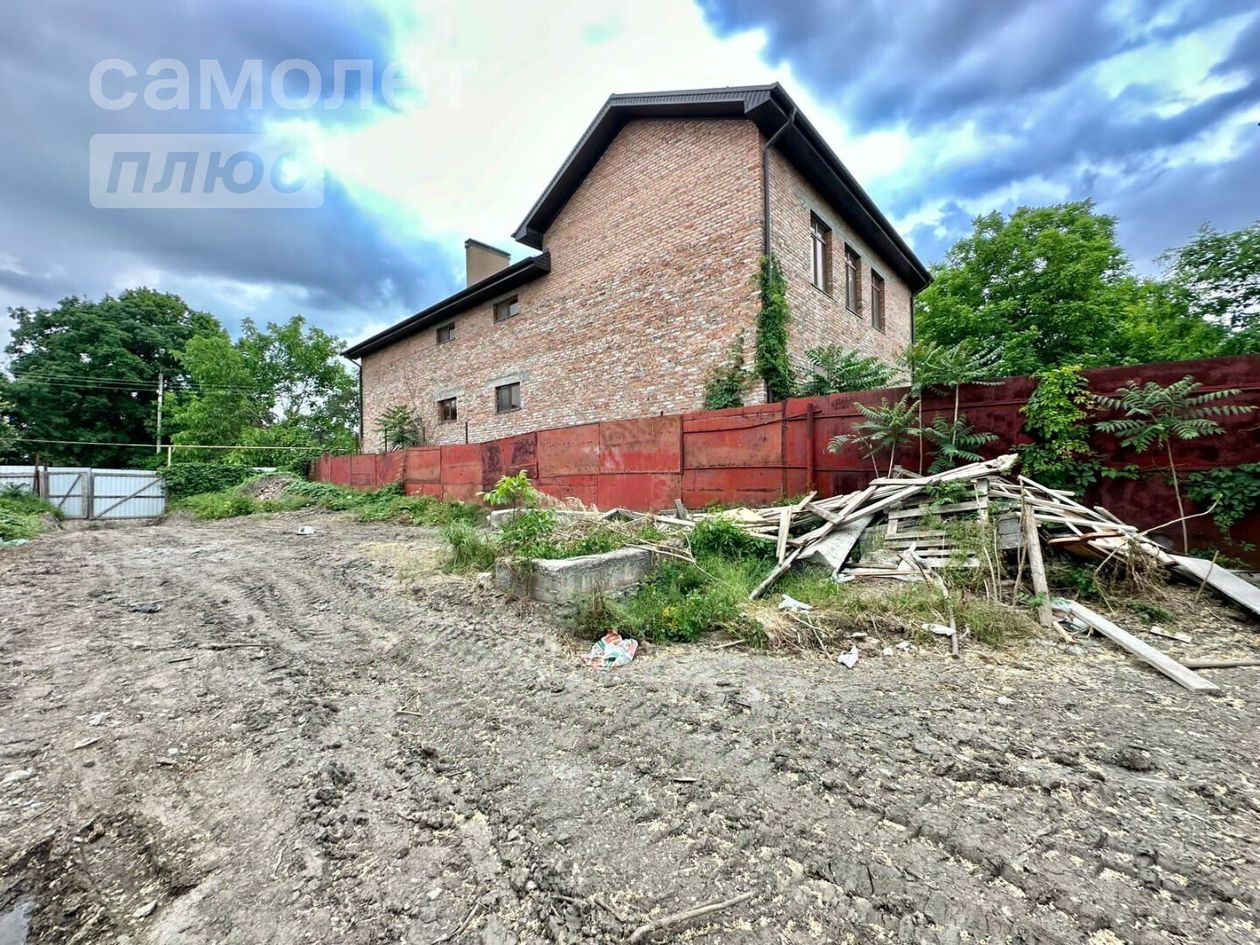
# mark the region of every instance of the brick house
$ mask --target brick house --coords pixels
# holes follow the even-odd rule
[[[741,331],[750,365],[760,300],[756,279],[763,254],[772,250],[785,272],[792,315],[789,352],[797,363],[809,348],[830,343],[891,360],[903,350],[913,335],[913,296],[929,282],[928,272],[779,84],[754,87],[611,96],[513,236],[538,252],[513,264],[505,251],[468,240],[467,287],[344,352],[361,363],[363,449],[379,447],[373,424],[385,409],[404,403],[423,419],[430,444],[474,441],[590,421],[683,412],[701,407],[705,380],[714,367],[727,363]],[[765,401],[760,385],[748,392],[747,404]]]

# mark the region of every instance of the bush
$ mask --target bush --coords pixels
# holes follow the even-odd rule
[[[768,559],[773,557],[773,545],[756,537],[729,521],[714,517],[701,520],[689,533],[688,540],[691,551],[695,557],[718,556],[737,559]]]
[[[258,470],[253,466],[207,463],[180,463],[169,466],[159,467],[157,471],[165,482],[168,499],[177,500],[200,494],[217,492],[235,487],[258,475]]]
[[[258,501],[234,489],[210,492],[189,496],[176,503],[174,507],[191,512],[199,519],[216,520],[253,514],[261,510]]]
[[[43,530],[44,524],[41,519],[45,514],[60,517],[61,513],[51,504],[41,499],[31,491],[12,484],[0,491],[0,541],[29,540],[38,536]]]

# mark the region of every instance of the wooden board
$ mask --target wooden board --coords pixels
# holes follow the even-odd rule
[[[817,557],[824,561],[834,574],[843,567],[870,521],[869,516],[848,523],[838,528],[831,534],[802,551],[801,560]]]
[[[1188,690],[1197,693],[1214,693],[1220,691],[1219,687],[1149,644],[1131,634],[1079,602],[1069,602],[1066,610],[1079,620],[1102,634],[1122,648],[1141,659]]]
[[[1242,579],[1228,569],[1207,560],[1178,555],[1171,555],[1175,570],[1186,576],[1206,583],[1223,596],[1260,618],[1260,588]]]

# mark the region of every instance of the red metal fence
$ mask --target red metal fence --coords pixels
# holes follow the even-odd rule
[[[862,488],[874,473],[855,445],[831,454],[826,448],[833,436],[850,431],[861,415],[854,404],[898,399],[904,387],[713,411],[595,423],[539,431],[481,443],[419,448],[384,454],[320,457],[314,469],[316,479],[367,489],[401,481],[406,492],[470,501],[504,475],[526,470],[541,490],[558,497],[575,497],[590,505],[646,510],[670,507],[676,497],[692,508],[716,501],[762,504],[814,490],[825,496]],[[1242,388],[1236,402],[1256,405],[1257,412],[1223,419],[1225,435],[1177,443],[1173,450],[1182,474],[1260,461],[1260,355],[1091,370],[1085,373],[1094,392],[1111,392],[1129,379],[1165,384],[1191,374],[1208,389]],[[1137,526],[1153,527],[1176,517],[1175,502],[1162,451],[1138,455],[1120,449],[1112,437],[1095,435],[1095,447],[1110,467],[1136,466],[1143,471],[1138,479],[1105,479],[1087,497]],[[1021,409],[1037,384],[1031,377],[1015,377],[991,386],[972,385],[962,388],[962,410],[977,429],[997,432],[1000,438],[988,452],[993,455],[1032,441],[1024,431]],[[1233,527],[1231,553],[1260,560],[1243,545],[1260,543],[1260,515],[1253,515]],[[924,405],[926,419],[953,413],[953,398],[927,395]],[[1192,520],[1192,539],[1206,544],[1220,539],[1208,518]],[[917,443],[898,454],[900,464],[917,470],[922,460]]]

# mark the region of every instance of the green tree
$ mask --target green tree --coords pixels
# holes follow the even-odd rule
[[[851,433],[838,435],[832,438],[827,445],[827,451],[837,453],[847,444],[854,443],[858,445],[864,457],[870,461],[877,476],[881,473],[876,457],[886,451],[888,455],[887,474],[891,475],[898,449],[913,437],[922,435],[919,425],[919,404],[907,395],[892,404],[884,397],[878,406],[871,407],[859,402],[855,404],[864,419],[856,425]]]
[[[180,397],[173,412],[174,442],[186,444],[303,447],[312,451],[354,449],[358,410],[357,383],[338,357],[342,341],[295,316],[283,324],[270,323],[261,330],[250,320],[243,321],[241,337],[234,342],[223,331],[191,341],[180,355],[191,384],[188,391]],[[263,450],[207,451],[194,458],[283,466],[295,458],[293,451],[277,449],[273,452]]]
[[[10,420],[11,404],[0,397],[0,459],[12,455],[17,445],[18,432]]]
[[[0,379],[0,394],[11,403],[11,421],[25,440],[19,443],[20,456],[29,457],[38,451],[49,463],[73,465],[130,466],[143,457],[141,450],[112,444],[152,442],[156,432],[158,379],[162,374],[170,388],[178,391],[187,381],[177,353],[196,335],[220,329],[213,316],[192,310],[177,296],[141,287],[95,301],[69,296],[52,309],[9,308],[14,327],[7,349],[11,379]],[[30,440],[72,441],[67,443],[38,443]]]
[[[1095,395],[1095,400],[1103,407],[1123,413],[1125,417],[1098,422],[1097,429],[1118,436],[1121,445],[1141,453],[1159,445],[1165,449],[1177,502],[1183,535],[1183,550],[1188,552],[1189,546],[1185,512],[1172,445],[1173,439],[1186,440],[1222,434],[1224,430],[1215,418],[1242,414],[1254,410],[1250,405],[1219,403],[1241,393],[1237,388],[1196,393],[1203,386],[1190,376],[1186,377],[1165,387],[1152,381],[1140,386],[1134,381],[1116,390],[1114,395]]]
[[[877,358],[862,355],[838,345],[830,345],[811,349],[805,353],[812,373],[800,384],[799,395],[805,397],[870,390],[885,387],[894,382],[898,373],[896,369]]]
[[[943,263],[934,268],[934,281],[916,300],[918,338],[948,347],[969,340],[1000,346],[1003,354],[996,373],[1008,375],[1029,374],[1064,363],[1105,364],[1114,362],[1111,347],[1114,338],[1119,286],[1128,272],[1128,262],[1115,237],[1115,218],[1097,213],[1089,200],[1038,208],[1020,207],[1007,218],[997,211],[973,220],[973,232],[950,248]]]
[[[381,436],[383,451],[406,449],[425,445],[426,437],[423,421],[416,417],[407,406],[399,404],[386,409],[377,420],[375,426],[376,432]]]
[[[1117,305],[1112,353],[1114,363],[1148,363],[1209,357],[1224,353],[1231,334],[1222,326],[1206,320],[1193,312],[1189,293],[1177,284],[1158,280],[1129,277],[1117,284]]]
[[[1205,224],[1187,245],[1168,250],[1160,259],[1168,282],[1183,289],[1188,296],[1191,313],[1203,320],[1226,328],[1235,333],[1257,334],[1260,324],[1260,220],[1240,230],[1222,233]]]

